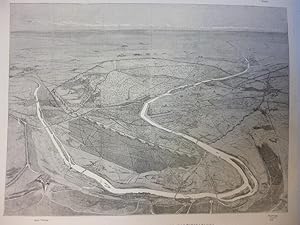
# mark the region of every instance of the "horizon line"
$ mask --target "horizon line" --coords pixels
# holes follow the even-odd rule
[[[116,28],[112,27],[105,27],[107,28],[93,29],[84,28],[80,29],[67,29],[39,30],[10,30],[10,33],[25,32],[39,33],[60,32],[77,32],[108,31],[200,31],[221,32],[249,32],[268,33],[288,33],[288,31],[289,30],[285,31],[278,29],[271,29],[249,28],[201,28],[197,29],[191,28],[158,28],[149,27],[147,28],[128,28],[120,27]]]

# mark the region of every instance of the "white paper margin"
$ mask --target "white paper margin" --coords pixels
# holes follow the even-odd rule
[[[0,88],[0,101],[1,105],[0,110],[0,180],[0,225],[54,224],[60,224],[64,225],[71,224],[91,225],[95,224],[104,225],[155,225],[259,225],[300,225],[300,218],[299,199],[300,201],[299,176],[298,171],[300,171],[299,156],[300,138],[299,131],[300,101],[299,103],[300,89],[300,46],[299,42],[300,38],[300,1],[268,0],[175,0],[171,1],[163,0],[148,1],[136,0],[129,1],[123,0],[116,1],[82,0],[67,0],[63,1],[55,0],[11,0],[0,0],[0,73],[1,77]],[[7,138],[8,86],[9,58],[9,3],[153,3],[188,4],[210,4],[233,5],[247,5],[277,7],[287,7],[288,11],[289,46],[290,86],[290,110],[289,173],[289,189],[288,196],[289,208],[288,213],[251,213],[229,214],[215,214],[211,215],[205,214],[177,215],[153,215],[121,216],[102,216],[50,217],[37,217],[3,216],[5,181],[5,170]]]

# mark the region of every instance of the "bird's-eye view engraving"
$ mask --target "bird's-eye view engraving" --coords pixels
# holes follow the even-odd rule
[[[287,212],[288,181],[289,71],[287,22],[286,9],[265,7],[211,5],[143,4],[11,4],[8,130],[5,191],[5,215],[50,216],[168,214],[275,212]]]

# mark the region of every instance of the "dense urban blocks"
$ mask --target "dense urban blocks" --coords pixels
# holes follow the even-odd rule
[[[147,30],[139,31],[124,30],[106,31],[81,31],[39,32],[12,32],[9,99],[9,127],[5,211],[5,215],[121,215],[144,214],[217,213],[266,212],[270,211],[287,212],[289,99],[288,50],[287,34],[278,32],[226,31]]]

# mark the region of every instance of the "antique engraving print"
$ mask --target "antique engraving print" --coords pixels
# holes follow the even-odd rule
[[[88,215],[184,214],[207,213],[287,212],[288,180],[289,74],[287,15],[285,8],[213,5],[141,4],[11,4],[8,134],[5,198],[5,215],[53,216]]]

